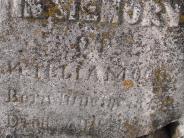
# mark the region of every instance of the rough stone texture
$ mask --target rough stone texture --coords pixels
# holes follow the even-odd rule
[[[150,134],[172,122],[181,120],[178,129],[181,132],[178,137],[182,136],[183,132],[184,90],[184,30],[183,26],[184,20],[183,6],[183,1],[179,0],[172,1],[156,0],[101,0],[0,0],[0,104],[0,136],[8,138],[74,138],[78,137],[83,138],[135,138]]]

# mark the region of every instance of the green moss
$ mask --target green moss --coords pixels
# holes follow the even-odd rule
[[[184,24],[184,15],[181,15],[180,18],[180,24]]]
[[[154,74],[152,75],[154,75],[153,86],[154,90],[153,91],[154,93],[160,96],[164,90],[165,87],[167,87],[167,82],[170,77],[171,76],[167,73],[165,68],[163,67],[159,68],[158,68],[154,70]]]
[[[154,2],[158,3],[162,3],[162,0],[154,0]]]
[[[168,96],[164,98],[166,99],[163,100],[163,105],[168,106],[172,105],[174,103],[174,99],[172,97]]]
[[[160,102],[158,110],[163,112],[167,111],[168,107],[173,105],[174,101],[174,98],[170,96],[168,92],[172,90],[173,87],[174,89],[174,81],[172,77],[170,75],[167,70],[167,67],[163,66],[160,67],[154,70],[154,74],[152,75],[154,75],[153,84],[153,93],[154,93],[156,97]]]
[[[137,134],[139,130],[138,130],[137,126],[134,125],[138,123],[137,122],[131,123],[127,121],[124,123],[124,128],[126,128],[127,132],[126,134],[128,138],[132,138],[137,137],[136,134]]]

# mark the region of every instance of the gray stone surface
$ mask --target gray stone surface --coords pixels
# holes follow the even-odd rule
[[[183,124],[182,120],[184,108],[184,34],[183,22],[184,24],[183,1],[176,0],[174,1],[164,0],[100,0],[0,0],[0,115],[0,136],[8,138],[118,138],[135,138],[150,134],[172,122],[180,120],[180,124]],[[183,133],[183,125],[178,128]]]

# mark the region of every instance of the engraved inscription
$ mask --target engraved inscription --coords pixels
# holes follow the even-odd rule
[[[30,94],[17,92],[17,90],[12,88],[10,88],[5,99],[5,102],[8,103],[12,103],[20,105],[53,105],[53,104],[55,105],[73,107],[71,106],[87,108],[88,107],[98,107],[109,110],[114,110],[118,109],[121,105],[122,100],[118,99],[120,98],[112,97],[106,97],[88,96],[75,94],[67,94],[67,92],[65,93],[49,95],[37,94]],[[70,92],[69,90],[68,93]]]
[[[163,23],[169,26],[169,27],[173,27],[178,26],[180,17],[180,9],[178,5],[173,6],[172,7],[170,3],[161,1],[162,2],[147,1],[143,2],[137,1],[139,0],[129,2],[122,0],[101,0],[103,1],[97,0],[72,0],[68,1],[62,0],[14,0],[11,2],[12,8],[12,17],[24,17],[43,18],[54,17],[55,19],[64,20],[64,21],[68,20],[79,21],[77,20],[83,21],[104,22],[117,23],[126,22],[130,24],[133,24],[141,22],[141,25],[146,26],[154,25],[159,26],[163,24]],[[166,10],[166,13],[162,12]]]
[[[87,135],[97,136],[95,137],[103,136],[110,132],[109,128],[114,129],[112,130],[116,132],[116,134],[121,135],[123,134],[122,129],[122,127],[126,127],[125,124],[121,118],[120,114],[117,119],[113,116],[108,116],[107,114],[104,118],[100,117],[96,117],[95,115],[92,115],[87,118],[85,118],[77,117],[70,120],[64,120],[57,122],[58,120],[53,118],[45,117],[36,117],[38,116],[31,117],[24,115],[18,115],[13,113],[9,113],[7,116],[7,126],[5,127],[11,128],[15,128],[18,130],[14,132],[14,136],[33,136],[41,134],[48,134],[52,136],[60,136],[65,133],[66,134],[73,134],[84,135],[84,131]],[[40,129],[39,134],[37,130],[37,129]],[[10,136],[13,134],[7,134]]]
[[[13,138],[36,138],[75,137],[88,138],[86,137],[103,138],[113,137],[115,138],[128,137],[132,138],[146,135],[159,127],[165,125],[168,121],[176,119],[180,113],[174,112],[182,106],[182,85],[183,77],[182,72],[183,52],[181,40],[183,39],[182,27],[178,27],[180,12],[180,7],[176,4],[171,3],[161,0],[68,0],[6,0],[0,0],[0,13],[3,17],[0,22],[0,98],[1,105],[0,108],[0,137]],[[9,19],[4,19],[6,15]]]

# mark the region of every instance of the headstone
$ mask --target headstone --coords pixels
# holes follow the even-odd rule
[[[128,138],[134,138],[147,135],[175,121],[183,120],[184,102],[184,25],[184,0],[83,0],[0,0],[0,114],[0,137],[13,138],[119,138],[123,137]],[[184,127],[181,126],[177,128],[182,132]]]

